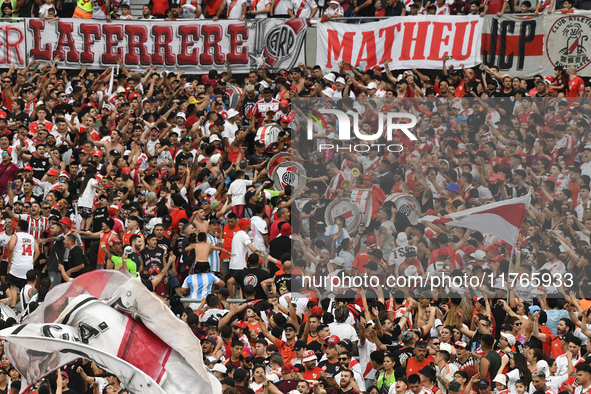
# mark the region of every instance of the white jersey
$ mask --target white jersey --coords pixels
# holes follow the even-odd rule
[[[36,243],[34,236],[24,232],[19,232],[14,234],[16,236],[17,240],[13,251],[11,267],[9,274],[22,279],[26,279],[26,273],[33,268],[34,262],[35,243]]]

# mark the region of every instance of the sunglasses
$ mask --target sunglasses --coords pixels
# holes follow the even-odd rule
[[[513,324],[516,326],[522,326],[522,322],[520,322],[518,323]]]
[[[24,205],[23,208],[25,209],[29,209],[32,207],[29,205]]]
[[[436,343],[431,343],[434,345],[436,346],[441,344],[438,342]]]
[[[346,361],[349,359],[346,357],[339,357],[339,360],[342,361]]]
[[[43,207],[40,209],[47,210],[51,208],[52,207]]]
[[[291,328],[287,328],[286,330],[285,328],[285,332],[295,332],[295,330]]]

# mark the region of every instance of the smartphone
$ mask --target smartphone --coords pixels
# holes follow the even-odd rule
[[[13,181],[11,185],[12,190],[13,189],[16,189],[17,187],[17,186],[16,182]]]

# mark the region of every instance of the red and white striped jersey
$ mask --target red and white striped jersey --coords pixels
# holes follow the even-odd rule
[[[20,217],[21,220],[26,220],[29,225],[28,233],[32,235],[36,240],[42,238],[43,233],[49,226],[49,222],[48,218],[41,216],[37,219],[34,219],[31,215],[21,214]]]

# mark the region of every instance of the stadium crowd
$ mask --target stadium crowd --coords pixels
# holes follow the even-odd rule
[[[205,363],[222,383],[225,394],[277,393],[462,394],[532,394],[587,393],[591,386],[590,331],[586,321],[591,303],[591,230],[589,108],[585,83],[571,68],[525,82],[487,67],[484,73],[448,67],[430,77],[414,69],[396,73],[387,66],[364,70],[343,62],[339,73],[323,73],[320,67],[299,66],[272,74],[264,67],[240,78],[228,70],[199,76],[148,69],[141,73],[111,67],[100,73],[84,69],[74,73],[62,69],[59,58],[42,67],[34,60],[24,70],[13,67],[1,74],[0,147],[0,205],[2,209],[0,301],[24,315],[36,309],[49,289],[95,269],[124,269],[139,279],[190,326],[201,342]],[[483,232],[412,220],[387,197],[399,193],[416,202],[411,214],[437,216],[531,194],[531,203],[515,246]],[[416,142],[398,130],[389,142],[382,136],[364,154],[348,148],[348,141],[338,141],[335,118],[327,114],[308,140],[306,112],[322,108],[338,108],[359,122],[360,134],[374,134],[383,111],[414,114],[420,122],[412,129]],[[119,380],[85,359],[64,367],[59,385],[65,393],[79,393],[100,391],[123,392]],[[363,209],[369,218],[352,229],[342,215],[327,223],[327,206],[333,199],[346,199],[357,190],[369,191]],[[485,278],[479,286],[432,285],[395,287],[384,284],[385,277],[424,277],[428,274]],[[268,161],[282,153],[290,154],[305,171],[305,182],[284,185]],[[4,354],[0,371],[0,390],[20,391],[18,373]],[[336,277],[379,277],[378,285],[333,287]],[[514,282],[508,284],[509,273],[519,274]],[[389,143],[403,149],[385,150]],[[1,327],[17,323],[8,318]],[[195,301],[182,303],[184,295]],[[260,133],[266,127],[275,133]]]

